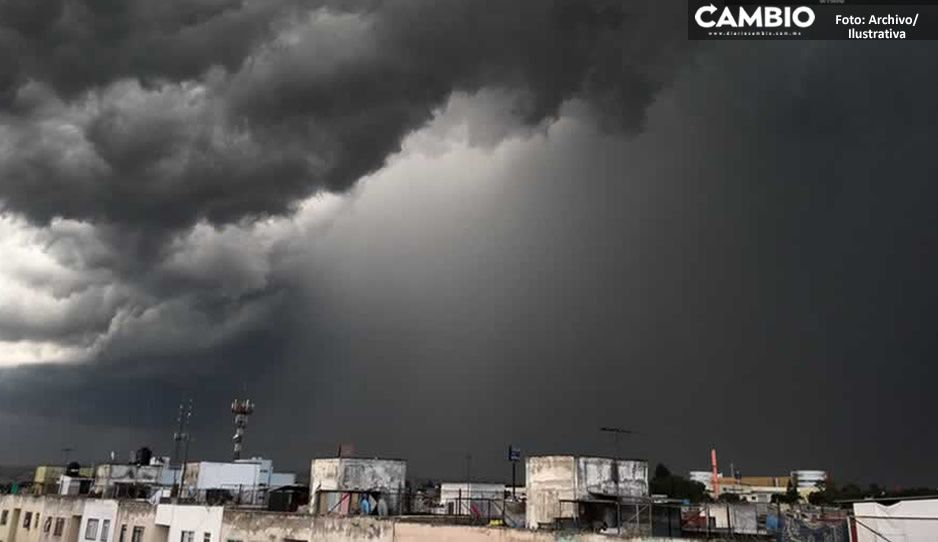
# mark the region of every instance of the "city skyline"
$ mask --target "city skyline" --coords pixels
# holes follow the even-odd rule
[[[0,465],[51,462],[68,446],[84,461],[145,446],[169,451],[179,401],[194,400],[192,456],[224,459],[231,450],[231,400],[249,397],[257,404],[244,439],[244,454],[270,457],[293,470],[350,442],[365,456],[407,457],[411,473],[426,478],[459,478],[468,454],[480,479],[508,476],[505,448],[512,443],[526,452],[612,455],[614,443],[598,428],[615,425],[639,432],[620,440],[622,455],[664,463],[677,472],[707,468],[711,447],[747,474],[775,475],[797,469],[824,469],[839,480],[907,486],[938,485],[929,450],[937,444],[929,407],[935,381],[938,214],[935,210],[938,58],[932,42],[692,42],[684,2],[291,1],[73,2],[50,0],[0,5],[0,149],[0,435]]]

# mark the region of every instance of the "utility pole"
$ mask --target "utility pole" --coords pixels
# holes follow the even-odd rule
[[[521,456],[521,451],[519,448],[515,448],[513,445],[509,445],[508,452],[508,459],[511,463],[512,469],[512,499],[516,501],[516,468],[517,464],[520,460]]]
[[[634,431],[617,427],[601,427],[599,431],[613,434],[614,447],[613,470],[616,487],[616,510],[617,534],[621,535],[622,531],[621,526],[621,495],[620,486],[619,463],[619,439],[620,435],[633,435]]]

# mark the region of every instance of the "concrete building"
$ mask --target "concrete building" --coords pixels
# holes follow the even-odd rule
[[[821,470],[796,470],[791,472],[791,477],[792,483],[801,497],[806,499],[811,493],[823,490],[827,483],[828,479],[828,472]]]
[[[161,504],[156,507],[154,522],[157,528],[161,528],[166,535],[162,540],[166,542],[220,542],[224,507],[193,504],[183,505]]]
[[[94,467],[78,467],[69,472],[65,467],[52,465],[41,465],[36,467],[31,492],[36,495],[55,494],[61,494],[61,480],[63,476],[68,476],[76,480],[80,479],[89,480],[94,476]]]
[[[60,477],[65,474],[65,469],[63,466],[41,465],[36,467],[33,484],[31,489],[34,494],[39,495],[58,493]]]
[[[104,498],[146,498],[162,485],[162,465],[110,464],[100,464],[95,470],[93,493]]]
[[[84,504],[82,520],[80,524],[79,533],[80,540],[86,542],[115,542],[114,534],[118,512],[118,501],[110,499],[87,499]]]
[[[80,499],[50,495],[43,496],[23,495],[1,495],[0,500],[0,542],[79,542],[79,532],[84,506],[84,500]]]
[[[399,460],[338,457],[315,459],[311,461],[310,492],[310,512],[320,515],[381,515],[398,514],[402,512],[403,494],[406,488],[406,462]]]
[[[230,500],[240,504],[261,506],[266,503],[268,493],[271,489],[295,484],[295,475],[291,473],[275,473],[271,459],[252,458],[228,462],[209,462],[205,461],[188,463],[185,468],[182,492],[183,497],[201,502],[214,501],[222,502]]]
[[[562,522],[569,522],[581,527],[600,525],[613,526],[621,515],[616,510],[618,501],[623,508],[627,506],[634,508],[648,502],[648,463],[643,460],[557,455],[528,457],[526,461],[527,527],[533,529]],[[632,517],[636,511],[630,510]]]
[[[120,500],[115,525],[116,530],[115,537],[116,542],[167,542],[168,532],[168,526],[159,526],[155,523],[157,506],[146,501],[126,500]]]

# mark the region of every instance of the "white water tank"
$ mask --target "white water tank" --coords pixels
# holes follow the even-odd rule
[[[795,482],[798,489],[812,489],[826,484],[828,476],[826,471],[818,470],[796,470],[791,473],[792,477]]]

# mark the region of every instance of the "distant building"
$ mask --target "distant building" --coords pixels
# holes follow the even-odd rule
[[[61,478],[66,475],[70,476],[73,478],[91,479],[94,475],[94,469],[91,467],[80,467],[74,462],[70,471],[63,466],[47,465],[41,465],[36,467],[31,492],[36,495],[57,494],[61,494]]]
[[[279,487],[295,485],[295,474],[274,472],[272,460],[261,458],[239,459],[233,462],[213,462],[205,461],[186,463],[182,485],[182,497],[200,502],[234,502],[247,505],[266,505],[269,490]]]
[[[828,472],[821,470],[796,470],[791,472],[791,477],[792,483],[800,495],[805,498],[812,493],[823,490],[826,486],[828,481]]]
[[[791,471],[790,476],[743,476],[738,478],[724,477],[721,472],[718,476],[718,493],[713,492],[712,473],[708,471],[690,471],[688,476],[690,480],[703,484],[707,492],[711,497],[716,498],[723,494],[734,494],[744,501],[756,503],[770,503],[774,495],[785,494],[790,485],[795,488],[801,497],[806,499],[811,493],[821,490],[826,483],[827,477],[826,471],[812,470]]]
[[[400,460],[355,458],[342,457],[334,458],[313,459],[311,463],[310,488],[310,512],[319,515],[395,515],[401,513],[406,482],[406,462]]]
[[[633,509],[635,504],[649,501],[647,461],[632,459],[566,456],[535,456],[526,458],[527,527],[533,530],[543,526],[569,522],[582,528],[615,527],[622,514],[617,512],[617,507]]]
[[[109,464],[100,464],[95,470],[93,491],[96,495],[106,498],[147,498],[158,488],[162,485],[163,465]]]

